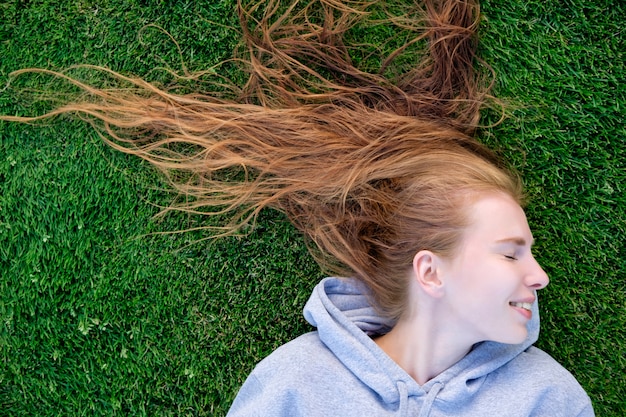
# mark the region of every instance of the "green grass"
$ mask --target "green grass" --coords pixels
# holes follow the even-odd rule
[[[223,415],[252,366],[276,347],[309,329],[299,314],[313,286],[321,277],[297,233],[277,213],[264,213],[257,228],[247,237],[191,243],[205,236],[200,233],[154,234],[197,226],[207,220],[176,213],[160,218],[152,217],[171,200],[160,177],[141,161],[110,151],[87,125],[76,121],[61,118],[35,127],[0,122],[0,415],[158,415]],[[507,156],[520,168],[532,199],[527,211],[537,242],[537,256],[553,280],[541,295],[542,333],[538,344],[571,371],[589,393],[599,416],[626,416],[626,165],[624,24],[626,7],[620,0],[518,1],[483,1],[484,22],[481,54],[498,71],[497,95],[517,101],[517,110],[506,122],[484,132],[484,141],[504,148]],[[163,75],[155,67],[181,68],[181,58],[190,70],[203,70],[230,56],[237,39],[233,1],[161,1],[119,0],[93,1],[7,1],[0,3],[0,86],[6,85],[9,71],[34,66],[59,70],[78,63],[97,64],[159,80]],[[0,113],[34,112],[18,93],[20,85],[55,87],[48,79],[29,79],[0,92]],[[149,25],[154,23],[170,33],[181,46],[181,53],[163,32]]]

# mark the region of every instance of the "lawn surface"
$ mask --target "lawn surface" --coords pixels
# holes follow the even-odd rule
[[[83,416],[139,415],[162,416],[224,415],[239,387],[256,362],[283,343],[310,329],[301,316],[301,309],[321,274],[307,253],[299,236],[278,213],[266,212],[250,236],[192,243],[207,236],[203,233],[159,234],[204,225],[206,219],[175,213],[162,217],[153,217],[172,199],[159,175],[143,162],[110,150],[85,123],[63,117],[34,126],[0,123],[0,415]],[[538,344],[572,372],[590,395],[598,416],[626,416],[626,137],[625,2],[618,0],[484,0],[481,54],[499,74],[495,94],[516,103],[516,109],[507,121],[482,133],[483,141],[502,148],[523,174],[531,199],[527,213],[537,241],[536,256],[551,277],[551,285],[541,293],[542,332]],[[208,1],[75,0],[0,1],[0,114],[33,114],[42,110],[25,100],[25,86],[52,91],[60,87],[48,78],[17,79],[5,90],[9,72],[25,67],[63,69],[78,63],[96,64],[158,80],[166,75],[155,68],[204,70],[229,57],[238,39],[232,0]],[[179,43],[178,49],[164,31]]]

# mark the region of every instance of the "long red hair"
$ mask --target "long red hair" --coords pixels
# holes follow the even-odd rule
[[[423,8],[387,20],[415,33],[414,39],[382,59],[379,72],[365,71],[352,61],[346,33],[369,18],[367,1],[320,0],[302,4],[296,0],[282,11],[279,0],[269,0],[250,7],[239,5],[244,51],[238,58],[250,75],[246,84],[239,89],[215,85],[215,91],[179,95],[135,77],[124,76],[102,68],[98,69],[133,87],[111,90],[87,84],[64,74],[53,73],[83,90],[83,98],[63,105],[39,118],[2,116],[4,120],[29,121],[65,113],[78,114],[93,123],[112,147],[145,159],[166,174],[173,186],[187,197],[179,209],[211,213],[232,213],[232,221],[217,230],[217,234],[235,233],[267,206],[281,211],[304,233],[321,265],[333,274],[356,276],[369,286],[381,313],[397,319],[405,309],[408,273],[414,253],[425,248],[447,257],[452,254],[468,221],[465,210],[473,195],[484,192],[503,192],[520,201],[522,193],[520,180],[508,171],[492,152],[472,137],[479,123],[480,111],[490,99],[488,83],[475,68],[481,63],[476,56],[479,9],[476,0],[425,0]],[[405,48],[422,42],[427,46],[409,71],[391,71]]]

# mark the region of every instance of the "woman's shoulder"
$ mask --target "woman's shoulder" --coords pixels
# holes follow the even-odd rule
[[[592,416],[593,412],[590,399],[585,391],[574,376],[570,372],[547,353],[532,345],[490,376],[490,384],[501,390],[515,389],[517,393],[524,401],[533,404],[534,409],[554,413],[550,415]]]
[[[539,378],[543,381],[567,388],[578,388],[582,389],[573,375],[550,355],[537,347],[531,346],[511,361],[510,366],[513,371],[521,375],[525,375],[535,378]]]
[[[355,401],[357,396],[364,393],[357,387],[361,385],[355,377],[320,340],[316,331],[303,335],[278,348],[267,357],[258,363],[241,388],[229,412],[229,416],[262,416],[327,415],[324,410],[338,410]]]
[[[287,385],[293,386],[294,382],[300,381],[309,383],[318,378],[326,378],[329,373],[336,375],[341,372],[343,366],[339,360],[324,344],[319,338],[318,333],[314,331],[303,335],[279,347],[268,356],[258,363],[253,372],[256,378],[262,380],[278,380]]]

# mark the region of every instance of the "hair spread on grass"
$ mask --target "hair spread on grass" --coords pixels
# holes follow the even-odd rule
[[[101,68],[97,70],[133,86],[127,89],[99,88],[61,73],[53,73],[80,88],[85,94],[39,118],[2,117],[6,120],[31,121],[64,113],[77,114],[93,122],[112,147],[147,160],[166,174],[173,186],[187,198],[177,208],[194,212],[232,214],[232,221],[215,232],[219,234],[235,233],[267,207],[282,211],[310,242],[316,259],[329,273],[357,277],[368,285],[382,314],[397,319],[405,309],[408,275],[416,251],[427,249],[446,257],[453,253],[468,222],[466,207],[473,197],[482,193],[501,192],[521,201],[521,184],[486,147],[472,137],[479,124],[480,111],[490,99],[488,84],[475,67],[481,64],[476,55],[479,8],[475,0],[427,0],[411,14],[389,17],[386,21],[413,32],[414,38],[381,60],[380,71],[366,71],[354,63],[348,39],[353,28],[371,18],[367,11],[374,1],[317,0],[307,3],[272,0],[249,6],[238,5],[245,52],[240,59],[249,73],[248,82],[232,98],[216,92],[177,94],[139,79]],[[404,49],[424,43],[422,53],[409,71],[393,71]]]

